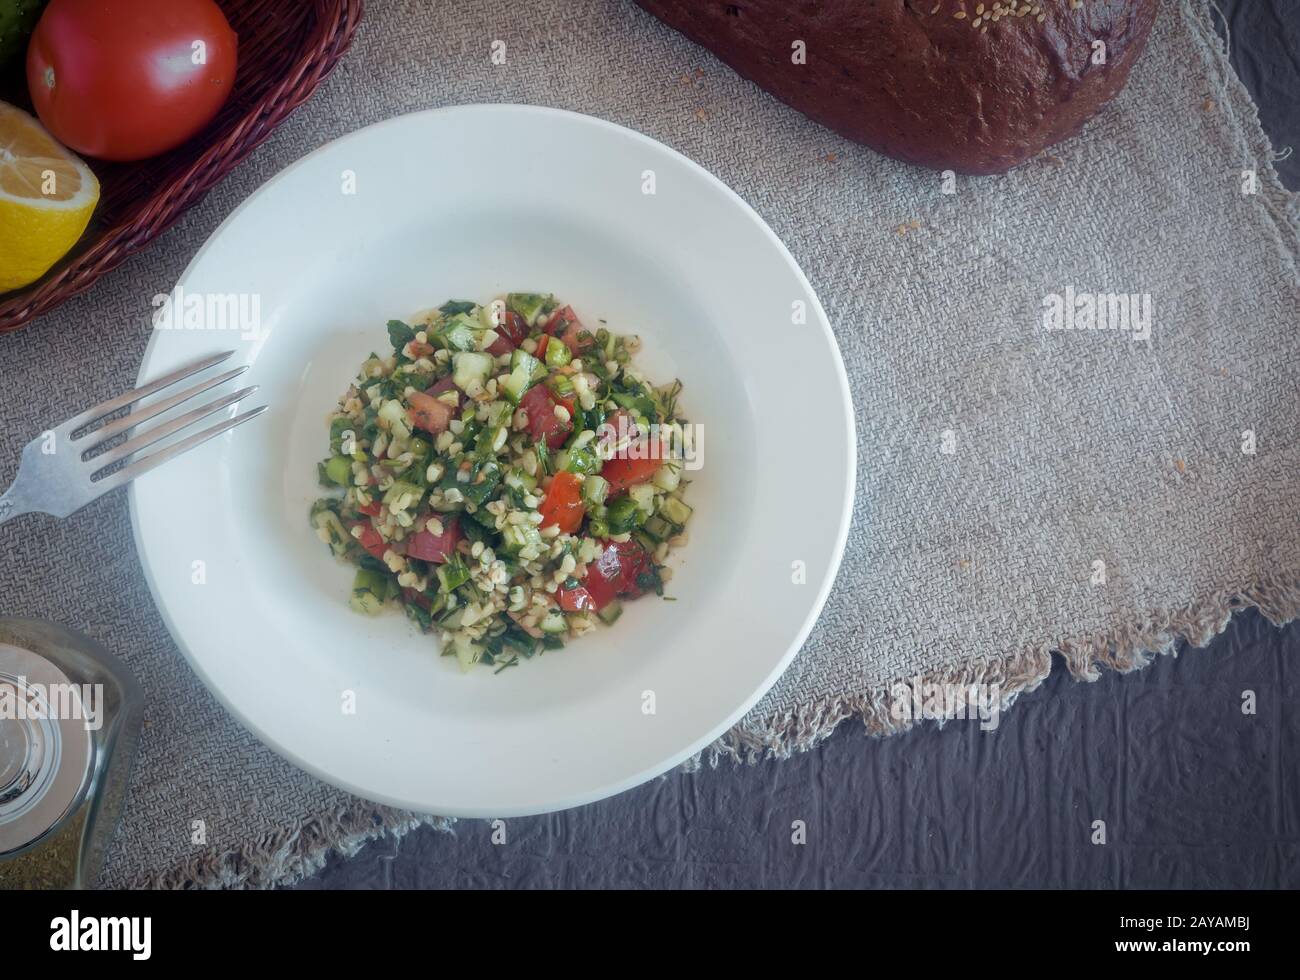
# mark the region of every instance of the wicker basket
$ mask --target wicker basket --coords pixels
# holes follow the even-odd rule
[[[0,333],[16,330],[69,298],[90,288],[94,282],[158,236],[270,135],[285,118],[310,97],[346,51],[362,16],[363,0],[218,0],[239,38],[239,66],[233,93],[215,120],[203,132],[173,152],[133,164],[104,164],[89,160],[101,183],[101,201],[93,221],[74,251],[37,283],[14,292],[0,294]]]

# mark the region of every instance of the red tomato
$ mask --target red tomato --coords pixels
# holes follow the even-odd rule
[[[402,593],[403,599],[409,603],[415,603],[427,611],[431,610],[432,604],[432,600],[426,595],[411,588],[403,588]]]
[[[523,317],[513,311],[506,311],[501,325],[495,328],[497,339],[487,348],[487,352],[495,356],[509,353],[521,345],[528,334],[528,326]]]
[[[562,471],[554,476],[544,498],[539,507],[539,511],[542,515],[541,528],[556,524],[562,533],[573,534],[581,525],[585,513],[581,498],[582,477],[572,472]]]
[[[566,305],[555,312],[545,326],[545,332],[561,339],[570,349],[575,356],[579,355],[590,348],[594,343],[595,338],[579,321],[571,306]]]
[[[392,545],[384,540],[368,522],[359,522],[356,526],[360,526],[362,530],[359,538],[354,538],[363,548],[373,556],[382,560],[386,551],[391,549]]]
[[[441,518],[444,530],[442,535],[435,535],[427,529],[418,532],[407,539],[406,556],[436,563],[444,563],[455,552],[457,544],[462,537],[458,521],[454,518]]]
[[[538,359],[544,362],[545,358],[545,351],[548,342],[551,338],[547,335],[543,335],[538,340],[537,347],[534,356]]]
[[[27,78],[30,95],[42,122],[57,139],[79,154],[115,161],[132,161],[154,156],[181,145],[209,123],[229,97],[236,74],[237,38],[214,0],[132,0],[128,3],[108,3],[103,0],[51,0],[35,29],[28,48]]]
[[[382,510],[382,506],[380,502],[372,499],[371,503],[363,505],[358,505],[358,510],[362,513],[372,517],[376,517],[380,515]]]
[[[580,586],[571,588],[560,587],[557,592],[561,610],[565,612],[574,612],[597,611],[595,603],[585,587]]]
[[[571,403],[564,406],[570,410],[570,420],[563,420],[554,414],[554,409],[557,404],[565,404],[563,400],[557,398],[547,385],[539,384],[528,390],[520,401],[520,406],[527,413],[530,436],[537,442],[545,441],[549,449],[557,449],[564,444],[573,428]]]
[[[408,398],[409,406],[407,412],[407,417],[413,426],[436,436],[446,430],[455,412],[452,407],[426,392],[413,391]]]
[[[610,493],[615,493],[651,479],[666,456],[662,440],[642,435],[637,437],[614,456],[603,464],[600,475],[608,481]],[[607,422],[614,424],[617,432],[616,439],[621,441],[623,430],[619,429],[616,412]]]
[[[649,556],[641,546],[633,541],[624,542],[602,541],[603,549],[601,557],[587,566],[587,574],[581,583],[598,611],[618,597],[639,595],[642,591],[636,582],[637,577],[652,566]]]

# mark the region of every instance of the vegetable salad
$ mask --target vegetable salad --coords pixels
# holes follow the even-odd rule
[[[512,293],[483,305],[453,300],[409,323],[389,321],[390,355],[371,354],[329,418],[330,457],[319,464],[320,483],[337,491],[313,504],[310,521],[335,555],[357,565],[350,603],[358,612],[375,613],[395,602],[425,631],[440,633],[443,655],[455,655],[465,669],[480,663],[503,669],[619,617],[622,601],[650,593],[661,595],[672,571],[662,564],[670,548],[684,544],[691,509],[683,500],[683,421],[678,414],[679,381],[656,388],[631,364],[640,340],[587,326],[549,294]]]

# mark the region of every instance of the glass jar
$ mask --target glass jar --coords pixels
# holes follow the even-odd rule
[[[120,813],[143,716],[143,695],[138,685],[117,658],[89,638],[56,625],[34,620],[0,618],[0,889],[83,888],[94,886]]]

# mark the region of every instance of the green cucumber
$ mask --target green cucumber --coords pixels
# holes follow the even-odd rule
[[[449,593],[469,581],[470,572],[462,557],[458,554],[452,554],[445,563],[439,565],[436,573],[440,586],[440,592]]]
[[[538,624],[538,628],[541,632],[549,634],[557,634],[567,632],[567,623],[563,614],[557,610],[550,610]]]
[[[356,611],[372,615],[379,612],[390,593],[390,579],[381,573],[366,569],[359,569],[355,575],[350,602],[350,606]]]
[[[349,487],[352,483],[352,461],[350,457],[342,456],[333,456],[325,465],[325,474],[328,479],[335,484],[344,487]]]
[[[463,391],[468,391],[475,382],[480,386],[485,385],[494,365],[494,359],[488,354],[472,351],[462,351],[453,354],[453,383]]]
[[[601,621],[607,624],[612,624],[622,615],[623,609],[621,602],[613,601],[601,609],[597,614]]]
[[[567,450],[557,456],[557,466],[561,469],[576,473],[584,476],[598,473],[603,464],[593,451],[585,447]]]
[[[592,473],[584,478],[581,494],[584,504],[590,508],[603,504],[608,494],[609,486],[608,481],[599,475]]]
[[[666,492],[671,492],[677,489],[679,484],[682,465],[679,461],[674,460],[663,463],[654,474],[652,481],[655,486]]]
[[[518,314],[531,326],[535,325],[538,318],[549,307],[555,305],[551,294],[525,293],[509,293],[506,298],[507,308]]]
[[[608,506],[606,518],[609,534],[619,534],[628,532],[644,523],[647,514],[630,495],[618,499]]]
[[[466,311],[452,316],[435,334],[434,339],[447,349],[453,351],[472,352],[477,350],[483,330],[481,323]]]
[[[694,512],[692,508],[676,497],[667,497],[660,504],[659,513],[664,519],[679,527],[684,526]]]
[[[657,514],[647,520],[643,529],[646,533],[658,541],[663,541],[677,533],[677,527]]]
[[[545,352],[545,360],[547,367],[553,369],[562,367],[570,363],[572,359],[572,353],[568,345],[556,338],[552,338],[547,344]]]
[[[628,492],[630,498],[635,501],[636,505],[644,514],[647,519],[653,511],[653,501],[655,489],[651,484],[641,484],[630,488]],[[644,523],[644,519],[639,523]]]
[[[454,652],[462,670],[468,671],[483,657],[484,647],[470,640],[462,634],[454,634],[452,638],[452,644]]]
[[[539,554],[545,550],[545,542],[536,526],[527,524],[507,524],[502,532],[501,550],[510,555],[517,555],[526,548],[531,547]]]
[[[395,482],[384,495],[383,502],[391,511],[413,511],[417,509],[424,495],[423,488],[414,483],[399,480]]]
[[[515,404],[519,403],[526,391],[547,375],[546,367],[534,356],[521,349],[516,349],[511,356],[511,371],[509,376],[500,383],[500,388],[508,399]]]

